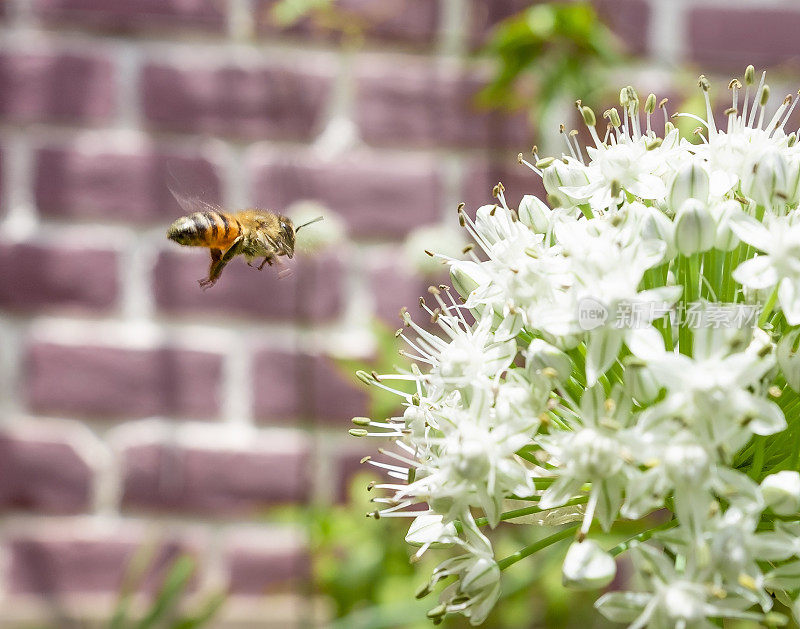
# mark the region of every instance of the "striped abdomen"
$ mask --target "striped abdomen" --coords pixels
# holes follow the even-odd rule
[[[182,245],[211,247],[225,249],[242,233],[242,227],[239,221],[231,215],[213,211],[197,212],[177,219],[170,227],[167,233],[168,238]]]

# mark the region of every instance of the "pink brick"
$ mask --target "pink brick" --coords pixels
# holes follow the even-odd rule
[[[294,418],[309,418],[321,423],[347,424],[352,417],[365,415],[368,410],[368,396],[364,386],[346,368],[337,366],[332,359],[322,356],[265,349],[256,353],[254,361],[254,400],[256,416],[266,423],[280,422]]]
[[[516,209],[522,197],[527,194],[534,194],[544,201],[546,196],[541,177],[526,167],[517,163],[516,156],[510,156],[506,159],[501,161],[487,160],[476,160],[469,163],[462,189],[463,200],[470,215],[474,215],[474,211],[482,205],[495,203],[497,201],[492,195],[493,188],[499,182],[503,183],[505,190],[505,197],[509,207]]]
[[[375,301],[376,315],[385,323],[393,328],[400,328],[402,324],[399,314],[401,308],[407,307],[412,315],[416,315],[420,296],[428,297],[428,286],[437,285],[447,280],[448,275],[445,269],[438,278],[427,278],[416,275],[397,262],[404,253],[398,250],[393,255],[389,255],[374,263],[370,269],[370,286]],[[424,322],[424,317],[417,318],[420,323]]]
[[[201,157],[189,157],[156,147],[146,148],[140,151],[122,152],[106,149],[101,144],[91,148],[67,147],[46,147],[36,152],[35,199],[41,214],[58,218],[114,220],[139,223],[168,220],[186,213],[177,203],[169,191],[168,185],[176,186],[171,172],[191,175],[190,180],[178,182],[188,188],[184,192],[201,195],[209,201],[219,200],[220,184],[215,165]],[[190,187],[192,182],[202,182],[202,188],[197,190]]]
[[[5,433],[0,436],[0,509],[30,511],[57,514],[79,513],[89,509],[91,500],[92,470],[78,452],[68,443],[55,439],[51,440],[29,439]]]
[[[489,2],[482,0],[471,0],[469,16],[470,40],[473,46],[477,48],[488,41],[493,28],[506,19],[517,14],[534,3],[527,0],[493,0]]]
[[[758,69],[788,62],[797,62],[800,56],[797,44],[797,33],[800,28],[800,10],[794,9],[760,8],[746,9],[713,7],[691,9],[686,15],[686,26],[688,30],[689,54],[692,61],[740,75],[747,64],[754,64]]]
[[[28,349],[23,381],[26,399],[30,408],[36,412],[103,419],[133,418],[160,415],[176,417],[215,418],[219,411],[219,390],[222,366],[221,355],[168,347],[157,349],[127,349],[104,346],[69,346],[35,342]]]
[[[348,367],[337,365],[333,359],[322,356],[313,356],[311,360],[311,376],[313,380],[313,395],[310,402],[312,416],[320,423],[329,423],[337,425],[348,425],[352,417],[368,415],[369,406],[369,398],[366,386],[357,379],[354,373]]]
[[[600,18],[620,39],[626,50],[632,53],[642,54],[647,51],[648,22],[650,18],[650,8],[645,0],[591,0]],[[528,0],[471,0],[470,39],[475,48],[487,42],[493,28],[502,21],[533,5],[541,3]]]
[[[239,257],[228,264],[217,284],[203,291],[196,280],[207,277],[210,257],[206,250],[198,248],[193,253],[180,251],[176,244],[174,249],[162,251],[157,259],[153,275],[156,303],[160,310],[173,314],[192,316],[222,315],[273,320],[322,322],[331,320],[341,312],[344,296],[344,283],[342,259],[333,252],[308,257],[301,252],[292,260],[282,261],[281,268],[265,267],[261,272],[255,268],[261,261],[255,261],[253,268],[247,266],[243,258]],[[291,274],[279,276],[280,269],[291,269]]]
[[[86,28],[95,28],[124,33],[133,32],[195,29],[216,32],[224,32],[226,21],[224,13],[225,3],[208,0],[34,0],[34,11],[41,21],[51,24],[68,24]]]
[[[257,417],[270,425],[299,419],[310,413],[309,405],[311,384],[302,381],[311,378],[311,369],[307,367],[309,361],[306,356],[295,352],[275,350],[260,350],[255,356],[253,363],[254,408]]]
[[[53,244],[46,246],[30,243],[0,245],[0,300],[0,308],[21,312],[54,309],[80,312],[91,311],[109,311],[117,302],[120,287],[117,277],[119,262],[117,251],[68,247]]]
[[[251,596],[258,596],[291,589],[296,590],[300,584],[308,579],[311,571],[310,558],[306,549],[297,544],[281,544],[279,548],[272,544],[265,548],[262,544],[248,544],[246,535],[237,536],[235,532],[225,546],[225,560],[227,565],[229,592],[234,595]]]
[[[12,594],[32,594],[49,598],[58,595],[79,593],[84,594],[114,593],[119,591],[128,565],[143,544],[152,544],[155,540],[141,536],[102,534],[92,535],[87,533],[71,534],[67,531],[59,534],[50,533],[15,535],[7,542],[10,565],[8,574],[9,588]],[[191,547],[180,541],[166,541],[158,552],[144,578],[143,589],[151,592],[158,589],[169,567],[181,553],[191,551]]]
[[[350,236],[377,238],[402,237],[418,225],[435,221],[440,214],[442,199],[441,168],[428,156],[401,156],[367,152],[357,152],[331,161],[321,161],[306,153],[267,154],[254,160],[255,197],[265,206],[281,208],[301,199],[317,199],[347,220]]]
[[[626,51],[636,54],[646,54],[648,50],[648,40],[649,24],[651,17],[651,11],[650,6],[646,0],[592,0],[599,16],[620,39]]]
[[[70,54],[33,54],[4,51],[0,53],[0,117],[16,122],[55,122],[100,121],[109,119],[115,108],[113,66],[107,59],[97,56]]]
[[[378,448],[383,447],[390,447],[388,440],[380,443],[372,439],[355,438],[351,436],[350,441],[335,448],[331,454],[331,474],[334,480],[334,501],[342,503],[349,503],[351,496],[356,496],[360,501],[367,492],[368,481],[361,485],[355,483],[356,477],[363,476],[376,481],[383,482],[388,478],[383,472],[367,462],[361,463],[364,457],[379,457]]]
[[[440,3],[435,0],[383,0],[379,3],[372,0],[339,0],[335,5],[349,20],[359,25],[368,39],[376,41],[429,46],[433,44],[439,27],[441,10]],[[337,39],[337,32],[317,26],[308,18],[285,30],[290,34],[321,41]],[[257,6],[258,16],[261,32],[273,34],[279,30],[270,13],[277,0],[261,0]]]
[[[357,74],[356,119],[364,139],[370,144],[395,146],[402,145],[437,147],[444,145],[460,147],[512,147],[516,152],[531,145],[532,133],[525,114],[520,113],[510,117],[498,112],[480,110],[475,101],[475,95],[483,84],[478,77],[449,68],[435,67],[418,61],[404,60],[362,62]]]
[[[242,67],[231,65],[210,69],[207,64],[180,66],[152,63],[145,66],[141,75],[142,102],[145,119],[151,127],[164,130],[227,135],[251,139],[265,138],[278,139],[309,140],[319,131],[332,82],[332,65],[305,70],[297,66],[271,64],[257,67]]]
[[[270,505],[303,501],[308,497],[310,488],[310,466],[307,447],[292,441],[284,443],[275,440],[268,449],[250,448],[246,449],[214,450],[155,444],[130,447],[122,453],[123,483],[123,506],[127,509],[134,509],[228,516],[256,515]]]

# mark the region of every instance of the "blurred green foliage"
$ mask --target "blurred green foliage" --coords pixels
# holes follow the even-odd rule
[[[156,553],[158,545],[153,544],[144,546],[135,554],[128,566],[113,615],[107,629],[197,629],[207,625],[214,618],[226,599],[226,592],[213,592],[193,605],[190,609],[186,609],[186,594],[197,568],[195,559],[188,555],[180,555],[168,567],[150,604],[142,614],[131,615],[132,604],[137,592],[141,591],[145,578],[154,568],[157,561]]]
[[[107,629],[197,629],[210,626],[226,600],[227,592],[215,591],[198,597],[190,593],[197,566],[196,560],[188,554],[179,555],[163,568],[162,544],[155,541],[139,547],[127,565],[116,603],[109,619],[86,624],[70,618],[70,614],[60,608],[57,601],[52,601],[54,620],[42,629],[60,629],[89,626]],[[156,572],[164,572],[153,594],[144,599],[145,583]]]
[[[478,96],[478,101],[486,107],[528,108],[534,116],[540,116],[565,97],[570,101],[580,97],[587,104],[595,104],[607,89],[609,70],[623,60],[620,43],[609,29],[600,19],[590,2],[559,2],[534,5],[505,20],[495,27],[481,54],[496,62],[496,70],[490,82]]]
[[[432,570],[453,551],[431,549],[419,562],[412,564],[409,559],[416,549],[407,544],[404,538],[411,521],[408,517],[365,521],[364,514],[375,509],[365,485],[378,477],[366,474],[354,478],[347,505],[313,507],[297,517],[307,518],[316,592],[328,598],[335,620],[328,626],[333,629],[429,629],[432,625],[424,614],[435,605],[436,593],[417,601],[414,596],[417,588],[429,578]],[[484,624],[487,629],[502,627],[564,629],[581,629],[588,626],[599,628],[607,626],[592,608],[596,593],[566,591],[561,584],[561,563],[566,546],[564,541],[506,570],[503,576],[503,596]],[[532,542],[533,535],[546,536],[552,529],[504,524],[491,534],[498,556],[505,556]],[[448,616],[442,626],[449,629],[465,629],[470,626],[466,618]]]

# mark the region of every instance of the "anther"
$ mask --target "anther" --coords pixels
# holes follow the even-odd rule
[[[761,91],[760,100],[760,104],[762,107],[766,105],[769,99],[770,89],[768,85],[764,85]]]
[[[589,127],[594,127],[596,124],[596,118],[594,113],[592,109],[587,106],[580,107],[580,109],[583,120],[585,124]]]
[[[645,112],[649,114],[655,113],[656,105],[656,97],[654,93],[650,93],[646,99],[645,108]]]

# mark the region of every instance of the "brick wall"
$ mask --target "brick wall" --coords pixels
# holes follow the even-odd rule
[[[500,178],[514,200],[539,184],[516,167],[516,156],[537,138],[523,115],[506,117],[476,110],[471,100],[487,69],[470,57],[493,23],[526,3],[516,0],[341,0],[365,26],[363,46],[354,51],[305,22],[282,32],[266,19],[271,0],[0,0],[0,597],[0,621],[20,621],[51,613],[101,616],[119,585],[125,563],[142,544],[162,544],[164,557],[183,549],[200,559],[196,591],[227,583],[235,599],[224,614],[232,624],[268,617],[276,628],[307,622],[314,608],[296,601],[309,590],[305,532],[273,518],[272,506],[336,500],[362,446],[345,435],[350,416],[366,413],[367,395],[331,361],[331,355],[366,356],[372,351],[368,325],[374,315],[392,321],[400,304],[413,304],[427,283],[399,262],[399,245],[414,225],[453,222],[456,203],[481,204]],[[597,0],[598,8],[629,47],[661,67],[658,72],[638,71],[641,80],[659,83],[678,63],[695,62],[722,72],[740,72],[745,64],[797,63],[800,10],[792,1]],[[316,255],[300,256],[289,279],[233,262],[216,288],[202,293],[195,282],[208,269],[205,252],[181,250],[164,239],[165,226],[181,212],[166,188],[168,163],[191,175],[211,197],[237,207],[250,203],[281,208],[301,199],[317,199],[343,218],[348,240]]]

